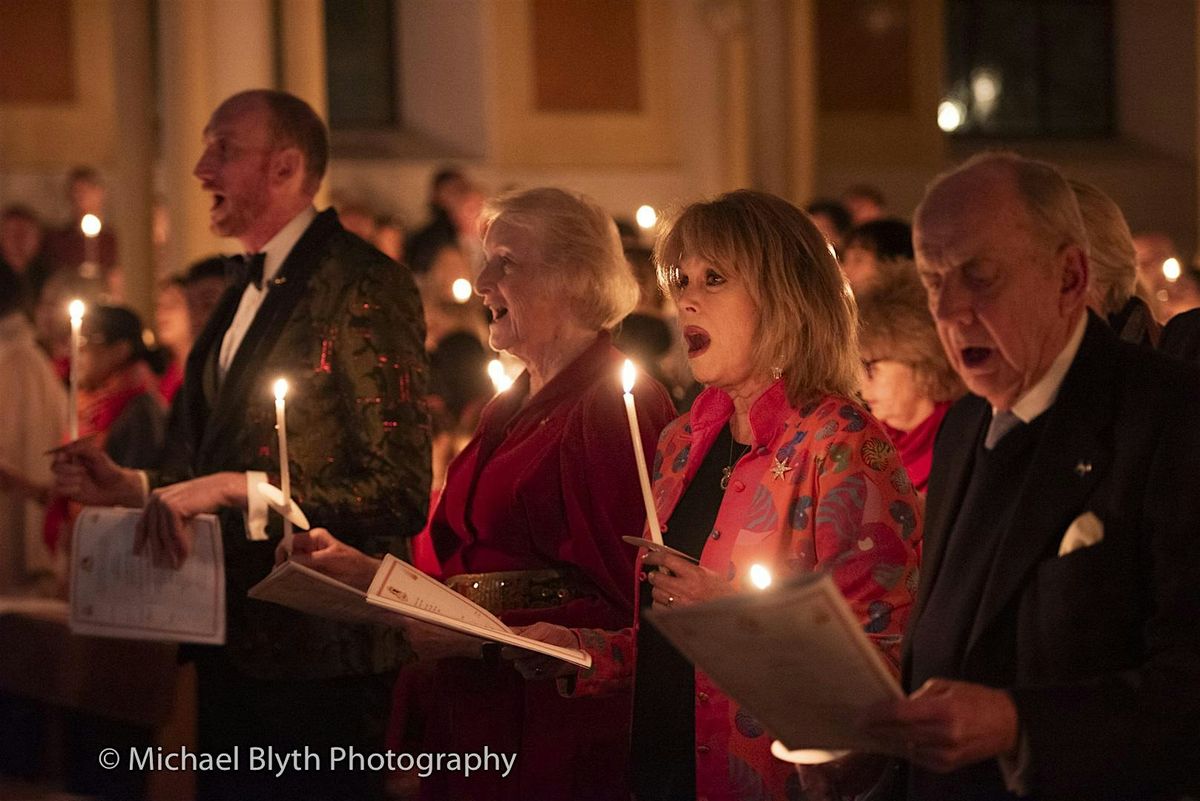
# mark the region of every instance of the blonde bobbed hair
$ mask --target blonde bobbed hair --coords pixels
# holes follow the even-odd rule
[[[770,376],[774,368],[781,369],[790,403],[797,406],[824,394],[854,395],[861,375],[855,302],[825,238],[804,212],[777,196],[750,190],[740,190],[685,207],[661,234],[654,252],[661,282],[666,290],[678,295],[678,265],[691,258],[700,258],[745,284],[758,310],[757,319],[744,321],[754,328],[753,368],[759,375]]]

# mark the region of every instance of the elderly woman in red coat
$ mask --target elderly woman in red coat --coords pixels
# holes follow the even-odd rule
[[[514,626],[545,622],[567,627],[621,629],[633,623],[634,552],[620,536],[640,533],[646,523],[618,375],[623,356],[612,346],[608,330],[634,307],[637,292],[612,219],[592,201],[559,189],[534,189],[493,199],[484,210],[484,265],[474,287],[491,313],[490,346],[517,356],[527,368],[514,385],[488,403],[473,439],[450,465],[446,485],[429,529],[447,583]],[[483,662],[478,649],[439,660],[433,671],[432,702],[419,746],[422,752],[517,754],[515,766],[507,776],[485,771],[466,776],[441,770],[421,780],[421,798],[461,801],[628,799],[627,768],[630,697],[628,689],[611,698],[562,698],[551,683],[527,684],[508,662]],[[298,536],[293,559],[366,588],[378,563],[320,531]],[[651,451],[663,426],[675,415],[668,394],[658,383],[644,378],[635,391],[644,449]]]
[[[653,493],[665,544],[698,559],[699,565],[666,553],[642,553],[638,610],[694,604],[750,588],[749,573],[753,564],[766,565],[776,578],[828,569],[866,631],[898,674],[900,641],[917,582],[914,543],[920,535],[921,505],[909,477],[881,425],[855,399],[861,367],[856,340],[855,305],[824,239],[804,213],[777,197],[743,190],[686,208],[660,240],[655,258],[675,299],[693,373],[706,386],[689,412],[664,429],[655,458]],[[587,672],[539,657],[520,657],[518,667],[531,678],[558,675],[561,690],[578,699],[625,691],[633,682],[632,781],[637,801],[788,799],[800,796],[800,776],[770,754],[771,735],[672,648],[651,625],[624,628],[531,626],[524,633],[553,643],[585,648],[594,659]]]

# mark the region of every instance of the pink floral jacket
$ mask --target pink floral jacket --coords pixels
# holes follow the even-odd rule
[[[748,570],[752,563],[765,563],[777,578],[826,568],[898,675],[900,642],[916,589],[917,565],[914,550],[921,533],[921,503],[896,452],[878,422],[855,401],[828,395],[797,410],[789,405],[782,382],[775,383],[751,408],[750,419],[753,437],[752,449],[738,462],[701,557],[701,565],[729,579],[740,590],[749,589]],[[759,723],[723,695],[702,671],[695,671],[696,783],[698,798],[714,801],[795,798],[797,777],[792,767],[770,756],[771,738]],[[729,396],[711,387],[698,396],[690,412],[670,424],[662,433],[654,464],[654,497],[660,520],[667,520],[734,408]],[[632,683],[637,620],[632,628],[615,632],[595,629],[575,630],[582,647],[592,655],[593,667],[576,678],[573,695],[605,694]]]

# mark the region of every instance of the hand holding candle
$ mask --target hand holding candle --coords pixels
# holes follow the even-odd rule
[[[643,449],[632,390],[636,379],[636,369],[631,361],[626,358],[622,372],[622,379],[624,391],[624,398],[630,430],[646,512],[650,538],[657,545],[663,545],[660,526],[653,500],[650,481]]]
[[[68,413],[69,441],[75,441],[79,438],[78,423],[78,399],[79,365],[81,342],[81,327],[85,309],[83,301],[75,298],[68,306],[71,327],[69,377]]]

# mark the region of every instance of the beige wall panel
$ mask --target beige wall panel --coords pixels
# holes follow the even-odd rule
[[[75,96],[74,42],[71,34],[74,26],[70,0],[8,0],[0,10],[4,22],[0,26],[0,52],[5,56],[0,61],[0,103],[41,103],[72,102]]]
[[[678,161],[677,135],[686,135],[686,120],[673,119],[671,105],[670,48],[664,47],[656,33],[671,29],[671,7],[669,3],[639,0],[638,6],[641,82],[643,105],[640,113],[537,112],[532,27],[532,9],[529,0],[493,0],[490,55],[491,137],[492,160],[498,164],[545,167],[567,165],[578,167],[652,166],[672,165]]]
[[[817,111],[815,25],[816,13],[813,0],[791,0],[788,11],[788,24],[792,46],[791,50],[790,79],[791,83],[789,123],[790,137],[790,170],[788,199],[803,205],[813,196],[817,170]]]
[[[942,0],[896,0],[889,4],[900,17],[894,24],[905,24],[910,38],[905,59],[910,73],[905,80],[893,79],[885,74],[879,76],[884,83],[907,87],[910,98],[902,103],[889,103],[893,109],[849,111],[847,107],[860,106],[871,91],[863,86],[870,83],[870,76],[858,76],[859,87],[840,100],[828,96],[837,90],[835,83],[822,79],[821,114],[818,135],[818,162],[869,167],[905,164],[935,168],[943,162],[944,138],[935,123],[943,72],[944,6]],[[827,48],[837,37],[827,40],[821,26],[830,26],[829,14],[818,13],[816,45]],[[830,12],[831,3],[818,3],[818,11]],[[836,59],[820,58],[820,64],[836,63]],[[855,4],[865,9],[869,4]],[[883,72],[885,65],[875,65]]]
[[[0,168],[9,169],[16,167],[57,168],[79,163],[89,163],[106,170],[113,160],[115,139],[113,46],[112,33],[112,3],[108,0],[75,0],[71,5],[75,79],[75,101],[63,104],[0,103]]]

